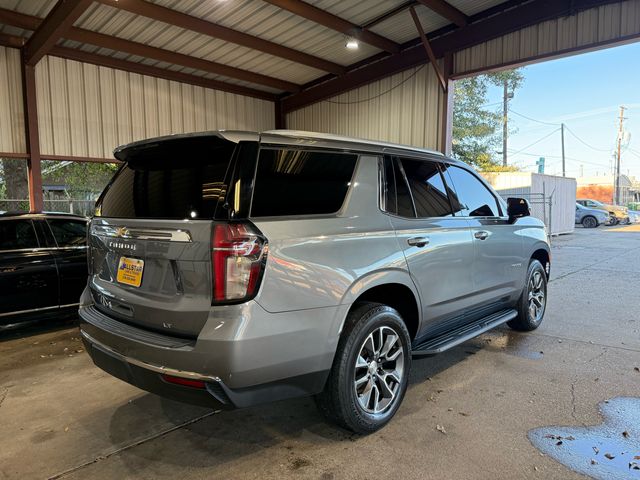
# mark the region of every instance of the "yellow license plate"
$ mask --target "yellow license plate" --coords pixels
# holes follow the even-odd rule
[[[141,286],[142,277],[144,266],[144,262],[143,260],[124,257],[121,257],[119,261],[117,275],[117,282],[137,287]]]

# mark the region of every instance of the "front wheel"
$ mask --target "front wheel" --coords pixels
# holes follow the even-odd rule
[[[411,342],[407,328],[398,312],[390,307],[375,303],[365,303],[355,307],[347,318],[342,336],[339,342],[333,365],[324,391],[316,397],[316,402],[320,410],[327,418],[356,433],[367,434],[379,430],[392,418],[398,409],[406,391],[411,360],[410,349]]]
[[[582,219],[582,224],[584,228],[595,228],[599,225],[595,217],[589,216],[587,216]]]
[[[517,307],[518,315],[515,319],[508,322],[508,324],[512,329],[522,331],[531,331],[537,329],[542,322],[546,308],[547,294],[547,277],[544,268],[540,262],[534,259],[530,262],[527,274],[527,282]]]

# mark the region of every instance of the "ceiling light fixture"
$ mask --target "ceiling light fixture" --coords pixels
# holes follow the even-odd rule
[[[359,48],[359,44],[357,40],[353,38],[349,37],[347,40],[345,45],[347,49],[353,50],[357,50]]]

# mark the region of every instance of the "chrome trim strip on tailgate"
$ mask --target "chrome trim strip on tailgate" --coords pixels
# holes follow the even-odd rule
[[[146,240],[153,240],[177,242],[182,242],[187,243],[192,242],[192,238],[190,232],[186,230],[176,229],[152,229],[121,226],[101,225],[91,225],[91,235],[116,238]]]
[[[124,355],[118,352],[98,341],[83,330],[80,330],[81,335],[91,344],[130,364],[159,373],[177,377],[206,381],[213,381],[218,382],[222,381],[219,377],[203,375],[195,372],[185,371],[152,364],[130,357]]]

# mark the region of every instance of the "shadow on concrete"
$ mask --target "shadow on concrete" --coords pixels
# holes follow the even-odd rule
[[[186,425],[162,439],[146,442],[124,451],[119,456],[131,472],[147,467],[157,469],[163,464],[188,468],[211,468],[239,460],[263,449],[279,447],[286,451],[294,449],[289,443],[293,440],[304,438],[305,443],[318,447],[327,444],[344,443],[346,449],[351,442],[357,442],[360,436],[327,422],[316,408],[313,398],[307,397],[277,402],[245,409],[221,412]],[[409,391],[453,366],[465,361],[472,355],[483,349],[484,341],[472,345],[466,344],[435,357],[414,360],[410,378]],[[172,425],[177,426],[206,414],[207,410],[180,404],[148,394],[134,400],[140,412],[145,412],[149,422],[159,415]],[[139,420],[132,419],[130,405],[123,405],[113,413],[109,434],[114,445],[123,445],[131,435],[131,430]],[[419,406],[404,402],[395,419],[411,414],[413,409]]]

